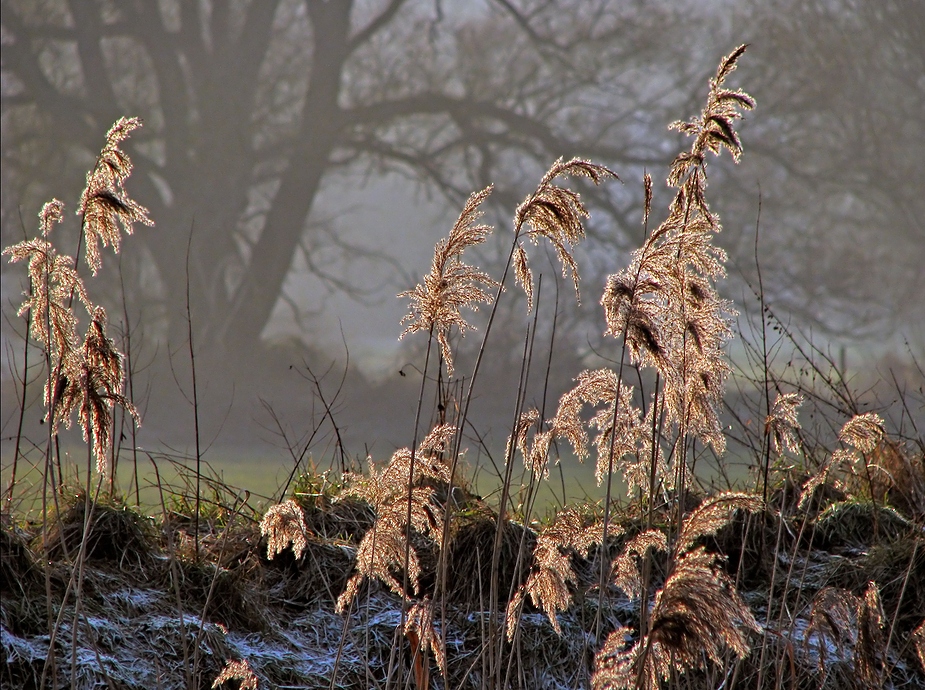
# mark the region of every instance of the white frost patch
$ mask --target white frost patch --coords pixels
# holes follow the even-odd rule
[[[123,606],[133,613],[140,613],[153,608],[161,599],[160,594],[150,590],[141,590],[133,588],[125,588],[112,593],[109,598]]]
[[[27,640],[13,634],[4,626],[0,626],[0,643],[9,663],[14,660],[19,660],[29,664],[38,660],[43,660],[47,657],[48,643],[48,636],[44,635]]]

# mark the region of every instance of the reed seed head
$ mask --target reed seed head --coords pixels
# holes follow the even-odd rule
[[[86,185],[81,197],[77,213],[82,216],[86,250],[86,260],[94,276],[101,267],[99,244],[113,247],[114,252],[118,253],[121,241],[120,225],[127,234],[133,234],[133,223],[140,223],[151,226],[155,224],[147,216],[148,210],[131,199],[124,190],[124,184],[132,172],[132,164],[129,156],[118,147],[133,131],[141,126],[139,118],[120,118],[107,133],[106,141],[93,170],[88,173]]]
[[[292,499],[270,507],[261,520],[260,525],[261,534],[267,538],[267,558],[271,560],[291,545],[295,558],[299,559],[307,545],[307,536],[308,532],[301,507]]]
[[[449,341],[449,330],[455,325],[462,335],[474,328],[461,317],[460,310],[464,308],[477,312],[479,303],[490,303],[492,298],[483,287],[495,287],[499,284],[487,274],[461,261],[461,256],[465,249],[481,244],[492,230],[491,226],[475,224],[483,214],[479,207],[492,191],[491,186],[470,196],[448,237],[442,240],[436,245],[430,273],[413,289],[399,293],[398,297],[408,297],[411,303],[410,312],[401,320],[408,325],[399,337],[420,331],[436,333],[449,376],[453,374],[453,359]]]
[[[230,680],[236,680],[240,681],[239,690],[258,690],[258,677],[251,668],[247,660],[232,660],[227,662],[220,674],[216,677],[211,687],[215,690],[220,686]]]
[[[587,177],[597,185],[607,178],[619,179],[616,173],[603,166],[576,157],[566,162],[560,157],[544,175],[535,191],[528,195],[515,211],[514,222],[515,236],[519,237],[524,231],[533,244],[537,244],[540,238],[545,238],[554,248],[561,264],[563,277],[571,275],[577,298],[580,302],[578,266],[573,254],[574,246],[585,237],[584,220],[589,217],[589,212],[577,192],[554,184],[555,179],[562,177]],[[515,276],[526,292],[528,299],[528,307],[532,308],[533,291],[532,278],[526,253],[518,242],[514,259]]]
[[[799,447],[796,433],[801,428],[798,419],[798,411],[803,402],[803,397],[796,393],[778,394],[766,419],[765,426],[766,432],[770,437],[776,452],[782,454],[785,449],[793,453],[799,453]]]

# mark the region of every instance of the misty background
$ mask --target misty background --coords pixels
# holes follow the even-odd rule
[[[582,368],[602,365],[618,346],[604,339],[599,297],[607,275],[622,268],[642,239],[643,172],[655,179],[654,223],[660,222],[671,196],[663,183],[669,162],[686,142],[667,124],[698,115],[718,60],[742,42],[751,44],[731,82],[756,98],[758,105],[739,128],[746,153],[738,166],[726,157],[711,162],[708,195],[725,228],[717,241],[729,252],[728,277],[719,292],[736,303],[744,331],[759,317],[754,295],[759,269],[766,302],[782,322],[846,365],[849,376],[862,388],[886,376],[921,391],[925,345],[925,5],[918,0],[562,1],[180,1],[2,0],[2,246],[37,235],[37,212],[53,196],[66,202],[67,219],[52,236],[60,250],[74,254],[80,222],[72,213],[109,126],[121,116],[140,116],[145,124],[125,145],[136,167],[126,189],[156,223],[124,238],[120,255],[106,252],[100,276],[87,280],[92,297],[106,306],[117,345],[130,356],[133,396],[143,416],[137,446],[189,457],[194,447],[189,328],[192,324],[202,444],[211,463],[249,463],[250,471],[279,476],[305,447],[321,467],[329,465],[341,441],[347,458],[385,459],[397,447],[411,444],[425,343],[423,336],[398,340],[408,302],[394,298],[428,271],[435,242],[446,235],[470,192],[495,184],[485,220],[496,228],[477,261],[498,278],[508,251],[513,210],[557,157],[581,156],[611,167],[624,181],[597,187],[575,182],[592,211],[587,240],[577,252],[582,278],[582,304],[540,248],[534,250],[534,274],[542,278],[535,357],[546,362],[554,334],[552,369],[532,374],[527,402],[552,406]],[[477,395],[475,425],[486,443],[468,442],[472,464],[503,444],[510,427],[526,327],[532,323],[521,294],[508,288]],[[27,284],[24,268],[3,263],[3,466],[19,419],[25,322],[15,315]],[[26,437],[42,440],[42,373],[34,368],[27,391]],[[458,376],[467,376],[481,333],[458,339]]]

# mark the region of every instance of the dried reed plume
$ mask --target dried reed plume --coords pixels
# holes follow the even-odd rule
[[[591,679],[592,690],[655,690],[659,688],[661,679],[670,676],[672,666],[665,655],[647,654],[646,648],[637,643],[626,649],[626,634],[618,630],[608,635],[601,649],[595,656],[595,670]]]
[[[545,612],[557,634],[563,634],[555,614],[567,609],[571,600],[568,583],[577,584],[577,578],[571,563],[572,552],[585,555],[594,544],[604,543],[603,524],[598,522],[590,525],[587,514],[575,507],[567,507],[556,515],[554,520],[540,531],[534,551],[534,567],[524,584],[515,593],[507,607],[506,624],[508,640],[512,639],[514,634],[524,598],[529,595],[534,604]],[[621,534],[622,528],[611,526],[610,535]]]
[[[674,547],[679,551],[684,551],[692,547],[695,541],[702,536],[713,535],[720,529],[729,523],[735,511],[740,510],[752,512],[759,510],[762,506],[762,500],[758,497],[750,494],[731,492],[723,492],[706,500],[688,516],[686,516]]]
[[[863,453],[872,452],[884,435],[884,420],[875,412],[856,415],[843,426],[839,434],[839,440]]]
[[[422,600],[416,601],[408,611],[408,617],[405,624],[404,633],[421,654],[432,653],[442,673],[446,675],[446,661],[443,651],[442,640],[433,623],[434,609],[433,602],[428,596]],[[423,689],[429,687],[425,682],[418,686]]]
[[[546,238],[554,247],[562,267],[563,278],[571,274],[577,297],[580,301],[578,265],[573,256],[573,247],[586,236],[582,220],[589,217],[589,213],[577,192],[552,184],[558,177],[588,177],[598,186],[607,177],[619,179],[616,173],[603,166],[576,158],[565,161],[560,157],[544,175],[535,191],[526,197],[516,210],[514,220],[516,244],[513,257],[516,278],[525,291],[528,301],[528,311],[533,309],[533,282],[527,254],[519,240],[523,231],[535,246],[541,238]]]
[[[809,621],[804,638],[804,646],[808,646],[814,636],[819,636],[823,641],[818,646],[820,671],[824,671],[826,667],[827,641],[834,645],[836,652],[843,657],[853,642],[853,634],[856,627],[856,617],[859,599],[846,590],[834,587],[824,587],[816,593],[810,606]]]
[[[290,499],[280,504],[274,505],[267,510],[260,523],[261,534],[267,538],[267,558],[271,560],[291,545],[295,558],[299,559],[307,545],[307,536],[308,532],[301,507],[295,501]]]
[[[123,187],[124,183],[130,175],[133,167],[129,156],[119,148],[119,144],[127,138],[133,130],[142,126],[139,118],[120,118],[107,133],[106,141],[93,170],[88,173],[86,186],[82,194],[77,214],[83,216],[83,228],[86,245],[86,260],[94,276],[101,266],[99,243],[113,247],[114,252],[118,253],[121,240],[119,229],[120,224],[127,234],[133,234],[133,223],[141,223],[149,226],[154,224],[147,216],[148,210],[129,198]]]
[[[639,447],[634,455],[625,456],[619,467],[627,485],[627,495],[632,496],[639,489],[652,501],[659,490],[663,492],[670,491],[675,488],[675,474],[669,471],[668,463],[659,436],[640,432]],[[650,405],[645,418],[640,424],[640,429],[645,428],[651,430],[656,422],[657,406]],[[655,484],[649,485],[654,478]]]
[[[682,673],[690,669],[703,668],[705,657],[716,664],[720,664],[727,649],[740,658],[748,654],[747,631],[760,632],[760,628],[728,576],[715,566],[716,556],[699,547],[680,556],[663,588],[656,595],[651,615],[649,633],[627,650],[623,632],[612,633],[597,656],[592,683],[592,688],[628,688],[655,689],[670,676],[672,670]]]
[[[475,225],[483,212],[478,208],[493,190],[490,186],[470,196],[448,237],[436,245],[430,273],[424,277],[424,284],[417,284],[413,289],[399,293],[398,297],[409,297],[411,302],[410,312],[401,320],[409,323],[399,338],[418,331],[435,332],[450,376],[453,372],[453,360],[448,338],[451,327],[456,326],[463,335],[474,328],[459,315],[463,307],[477,312],[479,303],[491,303],[491,297],[481,286],[495,287],[497,283],[487,274],[463,262],[460,258],[465,249],[483,243],[492,228],[488,225]]]
[[[661,591],[657,593],[652,613],[649,637],[662,653],[669,653],[680,670],[702,666],[702,651],[715,663],[720,663],[725,647],[741,658],[749,652],[745,630],[760,632],[760,628],[727,575],[716,566],[716,556],[699,547],[682,555]]]
[[[925,670],[925,621],[924,619],[912,633],[912,638],[915,651],[924,672]]]
[[[349,475],[344,495],[358,497],[368,502],[376,512],[376,521],[363,537],[357,549],[356,573],[348,580],[345,590],[337,600],[337,612],[343,612],[351,602],[366,578],[376,578],[402,597],[409,598],[396,574],[405,568],[406,549],[408,550],[407,575],[413,592],[417,592],[421,569],[416,550],[407,543],[409,495],[411,504],[411,527],[437,544],[441,543],[443,531],[443,510],[435,495],[435,489],[426,482],[450,483],[450,469],[442,456],[455,432],[454,425],[442,425],[434,428],[422,442],[414,456],[413,476],[409,476],[412,468],[412,455],[410,449],[404,448],[395,452],[387,465],[380,471],[371,463],[369,476]]]
[[[59,255],[49,240],[36,238],[6,248],[3,253],[10,254],[12,262],[28,260],[31,292],[17,313],[33,312],[31,334],[47,349],[52,369],[45,385],[44,398],[52,433],[56,434],[61,424],[71,428],[73,412],[78,412],[84,440],[91,444],[99,473],[108,474],[112,404],[119,404],[137,420],[137,410],[122,394],[123,382],[122,355],[106,335],[106,313],[102,307],[92,305],[71,257]],[[82,341],[76,336],[77,320],[70,302],[75,294],[91,316],[89,327]],[[61,202],[54,201],[45,205],[41,214],[43,234],[47,234],[53,219],[60,218]]]
[[[117,403],[137,420],[137,410],[123,394],[122,355],[106,335],[106,311],[91,303],[73,258],[58,254],[48,237],[54,225],[63,219],[63,204],[56,199],[45,204],[39,215],[41,236],[4,249],[11,262],[27,261],[31,289],[17,314],[31,313],[31,334],[47,351],[51,367],[44,392],[47,415],[54,435],[62,423],[69,428],[76,411],[84,440],[91,445],[98,472],[108,476],[111,445],[112,407]],[[120,118],[108,132],[105,144],[82,192],[78,213],[82,215],[87,261],[95,275],[100,267],[99,242],[119,250],[119,223],[131,234],[133,221],[153,225],[146,215],[147,211],[126,196],[123,186],[132,169],[131,161],[118,145],[142,124],[137,118]],[[90,316],[90,324],[82,342],[77,334],[77,319],[72,309],[75,295]]]
[[[803,397],[796,393],[778,394],[778,395],[765,422],[765,428],[772,441],[776,453],[782,454],[785,449],[793,453],[799,453],[799,447],[796,433],[801,427],[798,420],[798,410],[803,402]]]
[[[607,334],[624,340],[633,362],[656,368],[662,375],[669,420],[680,424],[685,433],[695,433],[721,453],[726,447],[719,423],[718,410],[729,369],[721,349],[732,334],[729,324],[732,304],[718,298],[713,282],[725,275],[726,253],[711,243],[713,235],[721,230],[718,217],[710,212],[706,199],[706,151],[717,154],[726,147],[738,162],[742,147],[732,123],[741,116],[737,108],[751,109],[755,101],[744,92],[725,89],[723,85],[746,46],[741,46],[724,59],[711,82],[707,105],[697,120],[671,126],[695,138],[690,150],[679,154],[672,164],[667,184],[678,189],[667,218],[634,253],[629,267],[609,277],[601,301],[605,311]],[[646,221],[651,192],[647,182]]]
[[[255,673],[251,668],[247,660],[236,661],[232,660],[227,662],[221,673],[217,676],[212,685],[213,690],[230,680],[236,680],[240,681],[239,690],[258,690],[258,678]]]
[[[76,296],[88,310],[92,308],[83,282],[75,268],[73,258],[59,254],[48,238],[54,223],[62,222],[64,205],[56,199],[45,204],[39,214],[42,237],[24,241],[6,248],[2,253],[10,255],[10,263],[28,261],[28,273],[30,281],[30,291],[16,314],[20,317],[31,311],[31,334],[52,357],[52,364],[55,365],[78,345],[77,320],[71,307],[72,296]]]
[[[877,413],[866,413],[856,415],[844,424],[838,435],[839,440],[849,447],[836,449],[828,462],[824,463],[817,473],[804,483],[799,504],[801,508],[808,502],[817,488],[824,484],[829,475],[840,469],[851,468],[861,459],[858,453],[871,453],[885,436],[884,420]],[[835,483],[838,488],[845,488],[841,479],[836,479]]]
[[[858,609],[858,625],[857,642],[855,648],[855,658],[856,670],[862,681],[871,687],[881,687],[886,660],[886,651],[883,630],[885,622],[879,590],[875,582],[870,581]]]
[[[603,405],[589,421],[588,426],[597,429],[595,444],[598,453],[596,469],[596,476],[599,486],[607,475],[611,461],[616,462],[626,455],[635,453],[646,433],[646,428],[640,417],[640,411],[632,403],[633,387],[621,383],[616,372],[606,369],[586,370],[577,377],[575,387],[561,396],[557,412],[550,424],[556,435],[567,439],[572,446],[577,457],[581,460],[588,456],[588,434],[580,414],[584,404],[595,406]]]
[[[555,431],[551,429],[545,431],[541,431],[541,422],[539,410],[532,408],[528,411],[521,414],[516,427],[514,435],[508,438],[506,457],[512,457],[511,445],[514,444],[523,457],[524,465],[537,477],[548,479],[549,473],[549,450]],[[537,426],[537,431],[533,434],[532,441],[528,444],[529,430]]]
[[[620,588],[631,600],[638,600],[644,594],[642,590],[642,579],[637,559],[643,558],[650,549],[657,551],[665,552],[668,548],[666,536],[660,530],[650,529],[639,534],[626,542],[623,552],[615,560],[613,564],[613,584]]]
[[[817,593],[812,602],[804,645],[814,636],[819,636],[819,670],[824,674],[826,670],[826,641],[832,643],[840,656],[846,656],[849,648],[853,646],[853,660],[858,678],[868,687],[878,687],[881,683],[886,659],[883,635],[884,617],[877,584],[871,581],[862,597],[855,596],[847,590],[830,587],[824,588]]]
[[[717,565],[717,557],[701,547],[691,548],[699,537],[715,533],[730,521],[735,510],[758,510],[761,500],[751,495],[729,492],[709,499],[687,516],[672,550],[678,555],[663,588],[656,594],[647,633],[629,649],[623,632],[612,633],[597,656],[592,688],[658,688],[673,670],[680,672],[703,666],[704,655],[718,665],[727,648],[740,658],[748,654],[747,631],[759,632],[760,628],[729,578]],[[627,542],[623,552],[615,561],[613,582],[633,600],[645,596],[637,561],[650,549],[667,551],[667,538],[659,530],[647,530]]]
[[[138,421],[137,409],[122,393],[123,383],[122,354],[116,349],[112,340],[105,335],[106,313],[102,307],[93,307],[91,321],[81,347],[68,353],[61,363],[54,394],[46,383],[46,400],[50,400],[49,411],[54,434],[63,422],[67,428],[71,427],[73,413],[78,411],[78,421],[81,427],[84,441],[90,443],[97,462],[97,471],[108,477],[111,470],[109,465],[111,444],[112,406],[117,403]]]

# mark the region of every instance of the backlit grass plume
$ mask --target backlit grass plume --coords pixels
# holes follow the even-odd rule
[[[453,374],[453,359],[449,341],[450,329],[455,325],[463,335],[473,327],[461,317],[460,310],[464,308],[477,311],[479,303],[491,303],[491,296],[482,288],[498,286],[496,282],[486,273],[463,262],[461,256],[466,249],[482,243],[491,231],[491,226],[476,224],[482,213],[479,207],[492,191],[490,186],[470,196],[448,236],[436,245],[430,273],[411,290],[401,292],[398,297],[410,297],[411,305],[409,313],[402,319],[402,323],[409,322],[400,337],[420,331],[436,333],[448,374]]]
[[[211,686],[214,690],[226,683],[233,680],[239,681],[238,690],[258,690],[259,684],[258,678],[247,660],[232,660],[227,662],[220,674],[216,677]]]
[[[692,547],[697,539],[704,536],[713,535],[730,521],[735,511],[740,510],[751,512],[759,510],[762,506],[762,500],[758,497],[750,494],[734,492],[724,492],[709,498],[687,516],[686,516],[674,547],[680,551],[684,551]]]
[[[539,410],[532,408],[520,416],[515,431],[515,435],[509,438],[505,457],[512,457],[511,444],[516,444],[516,448],[522,455],[525,467],[531,471],[537,477],[548,479],[549,471],[548,466],[550,445],[554,436],[554,429],[541,430],[541,420]],[[528,439],[530,430],[536,428],[529,443]]]
[[[649,640],[659,648],[656,654],[667,653],[681,669],[703,667],[703,652],[714,663],[721,664],[723,653],[727,648],[740,658],[749,652],[745,630],[759,632],[760,628],[736,590],[733,583],[715,563],[716,557],[701,546],[682,555],[661,591],[657,593],[652,612]]]
[[[592,688],[637,688],[645,690],[659,688],[675,671],[681,673],[691,669],[703,668],[707,660],[720,665],[727,649],[740,658],[748,654],[747,630],[759,632],[760,628],[728,577],[715,564],[716,556],[699,547],[682,555],[660,591],[656,595],[650,618],[650,627],[647,635],[627,649],[624,632],[620,631],[611,634],[596,658]]]
[[[84,439],[92,448],[99,472],[108,475],[111,445],[112,407],[118,404],[137,420],[137,410],[123,394],[122,356],[106,333],[107,316],[103,307],[91,303],[74,258],[58,254],[49,237],[53,226],[63,219],[63,204],[55,199],[45,205],[39,215],[41,237],[19,243],[4,250],[11,262],[28,261],[30,291],[18,314],[31,313],[31,335],[46,348],[50,366],[44,394],[48,420],[55,435],[62,423],[69,428],[76,411]],[[132,171],[131,160],[118,146],[142,123],[136,118],[121,118],[110,129],[96,164],[88,174],[77,213],[83,216],[82,227],[86,259],[94,276],[100,268],[99,243],[111,245],[117,253],[120,245],[119,224],[130,234],[134,221],[152,225],[146,210],[128,197],[123,186]],[[82,340],[77,333],[78,321],[73,309],[75,296],[89,316],[89,326]]]
[[[295,558],[299,559],[307,545],[307,529],[301,507],[293,500],[288,500],[280,504],[270,507],[261,520],[260,525],[261,534],[267,538],[267,558],[271,560],[291,545]]]
[[[407,550],[407,576],[413,592],[417,592],[421,570],[417,552],[407,544],[409,503],[410,496],[410,527],[439,545],[443,532],[443,510],[429,481],[449,483],[451,471],[441,456],[455,432],[453,425],[442,425],[434,428],[422,442],[414,455],[413,474],[409,477],[412,467],[412,454],[409,448],[400,448],[380,471],[371,463],[369,477],[351,475],[344,495],[357,497],[369,502],[376,514],[376,520],[358,545],[356,560],[356,573],[348,580],[345,590],[337,600],[337,610],[342,613],[352,601],[365,579],[376,578],[402,597],[407,598],[408,594],[395,574],[405,568]]]
[[[49,409],[53,433],[57,433],[59,426],[63,423],[70,429],[73,413],[78,412],[78,422],[82,430],[84,441],[91,444],[99,473],[109,476],[111,470],[109,466],[111,445],[112,407],[118,404],[138,421],[138,414],[133,404],[122,394],[123,382],[122,354],[116,349],[112,340],[106,336],[106,314],[103,307],[93,307],[91,322],[80,348],[71,351],[62,360],[53,395],[50,388],[46,386],[47,396],[52,400]]]
[[[925,619],[924,619],[912,633],[912,638],[916,654],[921,665],[923,671],[925,671]]]
[[[426,596],[423,600],[417,601],[409,609],[404,631],[405,635],[420,654],[433,653],[438,666],[442,672],[446,675],[446,661],[443,651],[443,645],[440,635],[434,625],[433,619],[434,615],[434,608],[433,601]],[[418,684],[420,688],[429,687],[425,684]],[[418,667],[424,669],[423,662]]]
[[[133,168],[130,157],[118,147],[133,131],[141,126],[139,118],[120,118],[110,129],[94,169],[88,173],[86,186],[82,194],[77,213],[83,217],[83,228],[86,245],[86,260],[95,276],[101,266],[99,247],[100,242],[105,246],[112,246],[114,251],[118,253],[121,240],[119,225],[129,234],[133,234],[133,223],[154,224],[147,216],[148,210],[129,198],[123,187]]]
[[[884,422],[880,415],[873,413],[858,414],[844,424],[839,434],[839,439],[844,443],[863,453],[871,453],[884,436]]]
[[[642,586],[642,580],[638,560],[644,558],[649,550],[664,552],[668,549],[667,540],[663,532],[655,529],[651,529],[642,532],[626,542],[623,552],[613,562],[613,584],[620,588],[631,600],[637,600],[643,595]]]
[[[839,655],[853,659],[855,673],[866,687],[878,687],[882,685],[882,678],[886,660],[883,634],[884,616],[877,583],[870,581],[862,597],[856,596],[847,590],[833,587],[824,587],[813,597],[805,639],[807,645],[817,638],[820,674],[827,674],[827,649],[834,648]]]
[[[569,584],[575,585],[577,580],[571,561],[572,553],[586,555],[591,546],[603,542],[603,524],[596,521],[590,524],[586,513],[574,507],[566,507],[555,516],[554,520],[539,532],[533,556],[535,565],[525,583],[515,593],[507,607],[506,626],[508,639],[512,640],[524,598],[528,594],[535,605],[545,612],[557,633],[562,633],[556,614],[567,609],[571,600]],[[623,530],[612,525],[609,533],[616,534]]]
[[[64,204],[55,199],[44,205],[39,215],[41,237],[24,241],[6,248],[2,252],[9,255],[11,263],[27,261],[31,289],[16,314],[21,317],[31,311],[31,335],[51,354],[54,365],[78,346],[77,319],[71,306],[74,296],[89,310],[91,306],[84,284],[75,268],[73,257],[58,254],[49,237],[55,223],[60,223],[63,219]]]
[[[846,446],[833,451],[830,459],[803,486],[799,506],[803,507],[812,496],[816,489],[823,484],[832,472],[847,469],[854,472],[854,467],[862,458],[862,454],[871,453],[885,436],[884,420],[876,413],[866,413],[856,415],[842,426],[837,438]],[[843,480],[837,478],[835,483],[838,488],[845,489]]]
[[[747,631],[759,632],[760,628],[730,579],[717,564],[717,556],[694,544],[700,537],[713,534],[730,521],[735,510],[758,510],[761,500],[748,494],[725,493],[707,500],[685,519],[681,532],[673,545],[673,565],[662,589],[657,592],[649,617],[648,629],[635,644],[628,645],[625,630],[612,633],[597,656],[592,681],[592,688],[658,688],[671,674],[704,667],[706,659],[720,665],[727,650],[741,658],[748,653]],[[649,550],[666,550],[667,540],[659,530],[647,530],[628,542],[622,554],[615,561],[613,582],[635,600],[645,595],[637,561]]]
[[[667,183],[678,189],[666,220],[649,236],[641,248],[635,250],[629,267],[609,277],[601,300],[607,324],[606,334],[623,339],[634,362],[656,368],[662,376],[669,420],[678,423],[685,432],[695,433],[721,453],[726,447],[717,415],[729,369],[721,347],[733,335],[728,322],[732,311],[730,303],[717,297],[714,282],[725,275],[726,252],[712,244],[713,235],[721,230],[718,217],[710,211],[705,197],[707,151],[717,154],[726,147],[737,161],[743,149],[732,124],[741,116],[738,109],[754,108],[754,100],[744,92],[727,90],[722,86],[746,47],[741,46],[723,60],[710,84],[707,105],[697,120],[671,126],[695,137],[690,149],[678,155],[672,164]]]
[[[557,412],[550,424],[557,436],[567,439],[572,446],[577,457],[581,460],[588,456],[588,434],[580,414],[585,404],[599,408],[587,425],[596,429],[595,444],[597,451],[596,478],[599,486],[606,476],[611,462],[617,463],[624,455],[635,454],[646,431],[638,409],[632,403],[633,387],[621,383],[616,372],[606,368],[597,370],[586,370],[578,376],[576,385],[561,397]]]
[[[765,421],[766,431],[771,439],[776,452],[781,453],[786,449],[792,453],[799,453],[799,448],[796,433],[801,427],[797,417],[799,408],[803,402],[803,397],[796,393],[778,394]]]
[[[588,177],[597,185],[607,177],[619,179],[615,173],[604,166],[576,158],[565,161],[560,157],[544,175],[535,191],[526,197],[516,210],[514,220],[515,237],[519,238],[524,232],[535,245],[542,237],[552,244],[562,265],[563,278],[570,275],[580,302],[578,265],[573,256],[573,248],[585,235],[583,220],[589,217],[589,213],[577,192],[554,184],[555,179],[562,177]],[[522,243],[518,241],[513,256],[515,276],[525,291],[528,301],[528,311],[533,307],[533,283],[527,255]]]

